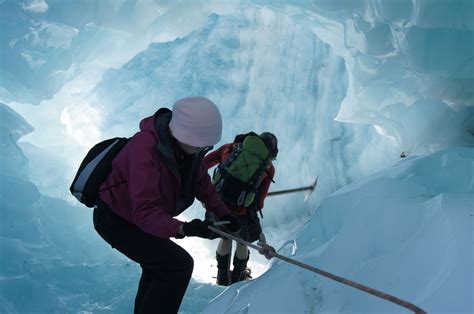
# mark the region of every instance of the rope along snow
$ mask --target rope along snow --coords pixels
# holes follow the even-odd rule
[[[271,256],[278,258],[289,263],[319,274],[333,280],[360,290],[375,296],[391,302],[408,309],[412,311],[417,314],[426,314],[426,312],[417,306],[411,303],[391,295],[366,286],[330,273],[317,268],[312,266],[284,256],[277,253],[270,253]],[[211,226],[207,227],[213,231],[223,236],[236,241],[247,246],[257,250],[261,250],[261,247],[245,241],[235,236],[231,235]]]

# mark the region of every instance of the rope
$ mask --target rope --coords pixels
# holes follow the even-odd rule
[[[279,254],[275,252],[270,252],[269,256],[270,255],[297,266],[316,273],[333,280],[360,290],[367,293],[383,299],[408,309],[412,311],[416,314],[427,314],[424,310],[413,304],[407,301],[398,298],[394,296],[369,287],[333,274],[304,263],[298,261]],[[259,250],[263,248],[261,247],[245,241],[237,237],[230,234],[224,232],[214,227],[210,226],[208,228],[213,231],[223,236],[234,240],[238,242],[254,249]]]

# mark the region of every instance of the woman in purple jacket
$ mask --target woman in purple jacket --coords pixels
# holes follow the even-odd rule
[[[188,252],[171,240],[170,237],[181,238],[188,236],[209,237],[210,233],[208,227],[210,222],[197,219],[184,223],[175,218],[193,203],[195,198],[204,203],[207,209],[231,223],[227,226],[228,232],[236,232],[241,228],[238,222],[219,199],[211,182],[205,166],[201,161],[205,154],[220,140],[222,129],[221,115],[215,104],[203,97],[190,97],[175,102],[172,112],[165,108],[158,110],[155,115],[141,120],[140,131],[134,135],[112,162],[112,171],[100,188],[100,197],[94,210],[94,225],[99,235],[114,248],[141,265],[142,272],[135,301],[134,313],[177,313],[193,271],[193,259]]]

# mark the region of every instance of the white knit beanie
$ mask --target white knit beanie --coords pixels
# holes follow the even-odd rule
[[[172,112],[172,117],[169,126],[174,137],[182,143],[197,147],[213,146],[221,139],[222,129],[222,119],[219,111],[216,105],[208,99],[203,97],[187,97],[176,102],[173,107]]]

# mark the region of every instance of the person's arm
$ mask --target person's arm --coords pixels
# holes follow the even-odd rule
[[[271,181],[274,177],[275,173],[275,169],[273,165],[273,163],[268,170],[268,171],[267,175],[263,178],[262,182],[260,185],[257,200],[257,210],[261,210],[264,206],[264,201],[268,193],[269,188],[272,181]]]
[[[160,162],[154,147],[157,142],[152,133],[140,132],[135,135],[127,145],[130,145],[126,162],[127,163],[128,181],[127,183],[133,212],[133,221],[143,231],[161,238],[166,238],[179,236],[178,231],[183,223],[170,215],[165,209],[169,205],[163,198],[161,194],[171,182],[165,182],[161,172],[166,171],[164,164]]]
[[[229,144],[226,144],[221,146],[220,148],[213,151],[209,153],[205,156],[203,160],[203,164],[205,165],[206,169],[209,169],[223,162],[222,161],[223,156],[227,150],[231,149],[232,143]]]

